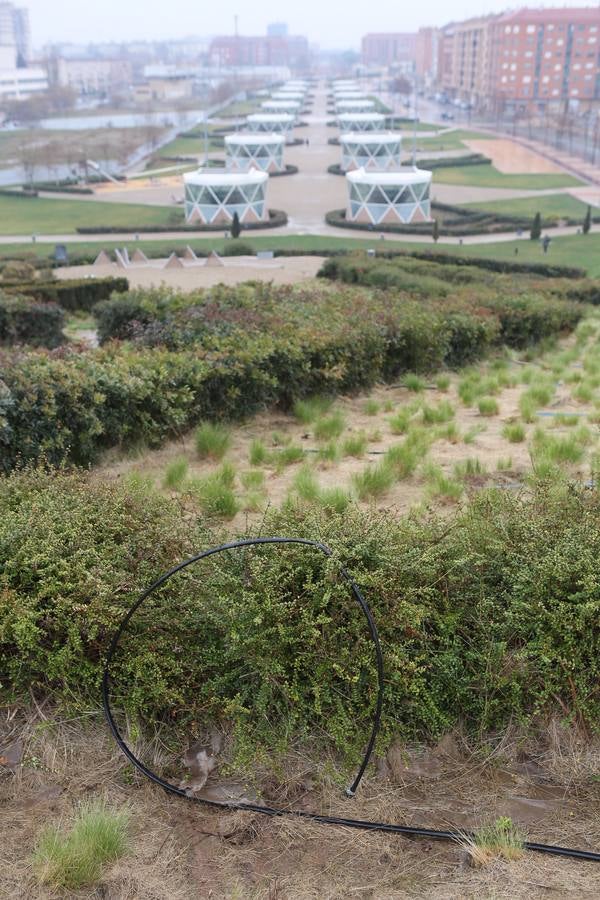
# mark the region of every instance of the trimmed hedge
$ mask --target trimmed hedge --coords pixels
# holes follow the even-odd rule
[[[18,356],[7,354],[0,364],[0,380],[5,384],[0,395],[0,467],[8,472],[19,462],[44,458],[53,465],[69,460],[84,465],[95,461],[104,448],[135,443],[158,446],[169,437],[183,433],[202,419],[241,419],[275,403],[289,409],[298,398],[318,393],[332,394],[354,391],[411,370],[425,372],[447,365],[460,366],[504,339],[519,347],[542,336],[573,328],[583,314],[583,305],[523,291],[513,298],[482,286],[430,301],[407,293],[350,288],[297,288],[250,283],[233,287],[220,286],[202,294],[173,295],[169,288],[134,292],[110,299],[99,314],[101,336],[129,328],[134,344],[113,343],[102,349],[51,356],[40,351]]]
[[[339,562],[346,566],[362,587],[377,623],[384,652],[386,689],[381,750],[394,737],[429,740],[458,725],[477,737],[517,724],[537,728],[553,716],[583,722],[596,734],[600,728],[600,591],[598,569],[600,550],[600,494],[572,486],[539,484],[526,497],[483,491],[463,511],[406,519],[351,507],[341,517],[293,505],[268,516],[263,531],[317,539],[333,548],[331,562],[306,547],[264,548],[204,561],[190,577],[177,577],[151,598],[132,619],[112,671],[116,701],[135,715],[185,729],[215,722],[234,733],[237,751],[251,755],[257,744],[281,747],[301,736],[313,740],[317,728],[337,750],[358,751],[368,732],[376,688],[373,653],[363,618],[338,575]],[[0,480],[0,655],[3,660],[2,699],[6,704],[33,690],[86,706],[98,704],[104,653],[120,619],[147,585],[162,572],[211,543],[201,522],[167,497],[75,474],[28,471]]]
[[[9,346],[15,344],[27,344],[38,347],[54,348],[60,345],[63,341],[62,329],[64,324],[64,313],[61,307],[54,303],[41,302],[30,297],[14,296],[8,296],[0,293],[0,344]]]
[[[471,165],[490,164],[492,160],[479,153],[474,153],[450,159],[453,167],[458,167]],[[430,159],[420,159],[417,161],[420,168],[427,169],[433,169],[449,165],[449,158],[436,158]],[[339,163],[328,166],[328,173],[338,176],[342,176],[346,174]],[[328,143],[335,144],[340,144],[339,139],[330,139]]]
[[[453,206],[432,202],[431,207],[432,217],[438,221],[438,235],[459,236],[467,236],[481,234],[487,234],[530,229],[531,219],[524,217],[507,216],[482,210]],[[394,223],[381,223],[377,225],[347,220],[345,208],[326,212],[325,221],[334,227],[381,233],[406,234],[420,234],[424,237],[432,237],[433,222],[416,222],[408,224]],[[544,220],[543,228],[551,228],[557,224],[552,220]],[[452,216],[445,215],[450,212]]]
[[[79,227],[76,233],[85,234],[142,233],[177,232],[222,232],[228,229],[228,225],[222,223],[218,225],[204,224],[178,225],[115,226]],[[246,231],[282,227],[286,225],[288,221],[287,214],[280,210],[268,209],[269,219],[265,222],[242,223],[242,229]]]
[[[122,293],[129,290],[129,281],[123,277],[107,277],[95,279],[69,279],[46,282],[34,282],[16,285],[2,284],[1,288],[7,292],[30,296],[41,302],[52,302],[70,311],[90,311],[100,301],[110,297],[112,293]]]

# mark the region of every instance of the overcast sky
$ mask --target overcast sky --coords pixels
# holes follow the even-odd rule
[[[210,0],[87,0],[16,0],[17,5],[29,7],[34,46],[38,47],[49,41],[69,41],[80,42],[139,39],[164,39],[195,35],[201,36],[222,33],[234,33],[234,14],[239,14],[239,34],[263,34],[269,22],[287,20],[291,32],[307,35],[310,41],[325,47],[358,47],[362,34],[371,31],[412,31],[423,25],[441,25],[451,19],[456,20],[520,5],[512,0],[457,0],[451,6],[443,0],[424,0],[418,4],[402,3],[397,0],[378,0],[365,4],[355,0]],[[582,6],[585,2],[562,0],[561,5]],[[528,6],[559,5],[551,0],[545,4],[530,2]]]

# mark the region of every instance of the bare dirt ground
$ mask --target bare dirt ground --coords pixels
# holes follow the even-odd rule
[[[490,158],[494,167],[503,174],[528,174],[559,173],[564,171],[560,166],[532,150],[509,139],[491,139],[487,140],[466,140],[465,143],[472,152],[481,153]]]
[[[314,278],[323,262],[322,258],[309,256],[280,258],[269,260],[258,260],[254,257],[224,257],[222,265],[191,264],[183,268],[164,268],[167,259],[149,261],[148,265],[134,265],[125,269],[118,267],[116,263],[96,266],[82,266],[66,267],[55,270],[57,277],[66,279],[123,275],[127,278],[132,288],[158,286],[164,283],[185,292],[213,286],[220,283],[231,285],[253,280],[272,282],[276,284],[289,284],[298,283]]]
[[[378,900],[429,898],[433,900],[530,900],[540,898],[600,897],[600,868],[593,863],[529,853],[512,862],[494,860],[483,868],[473,868],[463,846],[329,827],[288,817],[273,819],[252,813],[223,811],[170,797],[130,770],[97,713],[71,718],[39,703],[35,709],[2,709],[0,746],[16,745],[12,768],[0,767],[0,804],[2,820],[0,895],[7,900],[51,900],[58,897],[167,900],[247,900],[344,900],[350,896]],[[465,830],[505,815],[517,822],[529,840],[593,850],[600,846],[600,748],[556,723],[549,723],[544,742],[535,744],[516,733],[475,753],[457,732],[428,749],[395,742],[351,801],[327,778],[317,761],[296,762],[278,784],[263,787],[282,807],[396,823]],[[38,883],[31,859],[37,838],[49,821],[68,825],[79,803],[102,798],[114,809],[130,808],[130,853],[105,870],[99,885],[78,891],[55,891]],[[214,786],[220,782],[218,770],[210,778]]]

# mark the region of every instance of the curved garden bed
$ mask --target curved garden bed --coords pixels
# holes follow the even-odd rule
[[[432,202],[431,208],[432,218],[438,220],[438,233],[442,236],[468,236],[482,234],[491,234],[512,231],[520,231],[528,232],[532,224],[532,217],[521,217],[505,215],[479,209]],[[416,234],[430,237],[432,233],[433,221],[407,224],[381,224],[377,225],[347,221],[346,211],[342,209],[328,212],[325,217],[327,224],[336,227],[362,231],[398,234]],[[552,219],[543,219],[541,228],[548,229],[556,226],[557,222]],[[573,220],[565,219],[566,224],[579,224]]]

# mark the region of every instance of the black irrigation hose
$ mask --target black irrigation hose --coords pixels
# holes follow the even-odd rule
[[[357,829],[461,843],[473,834],[458,831],[433,829],[324,815],[302,811],[289,810],[249,803],[212,801],[192,796],[159,776],[138,759],[125,742],[115,721],[110,703],[110,667],[121,637],[133,615],[151,594],[178,572],[199,561],[219,553],[250,546],[274,544],[298,544],[313,547],[328,557],[334,556],[331,549],[319,542],[302,538],[265,537],[230,542],[205,551],[182,562],[165,573],[146,589],[122,619],[110,644],[103,673],[102,694],[105,717],[118,746],[135,768],[166,791],[182,798],[222,809],[247,811],[274,817],[291,816],[327,825],[333,825]],[[353,783],[345,790],[348,797],[354,796],[370,760],[381,722],[384,688],[383,655],[376,625],[372,613],[357,584],[344,567],[340,566],[340,572],[365,616],[376,657],[378,685],[377,699],[369,741]],[[524,849],[547,854],[600,862],[600,853],[532,842],[524,842]]]

